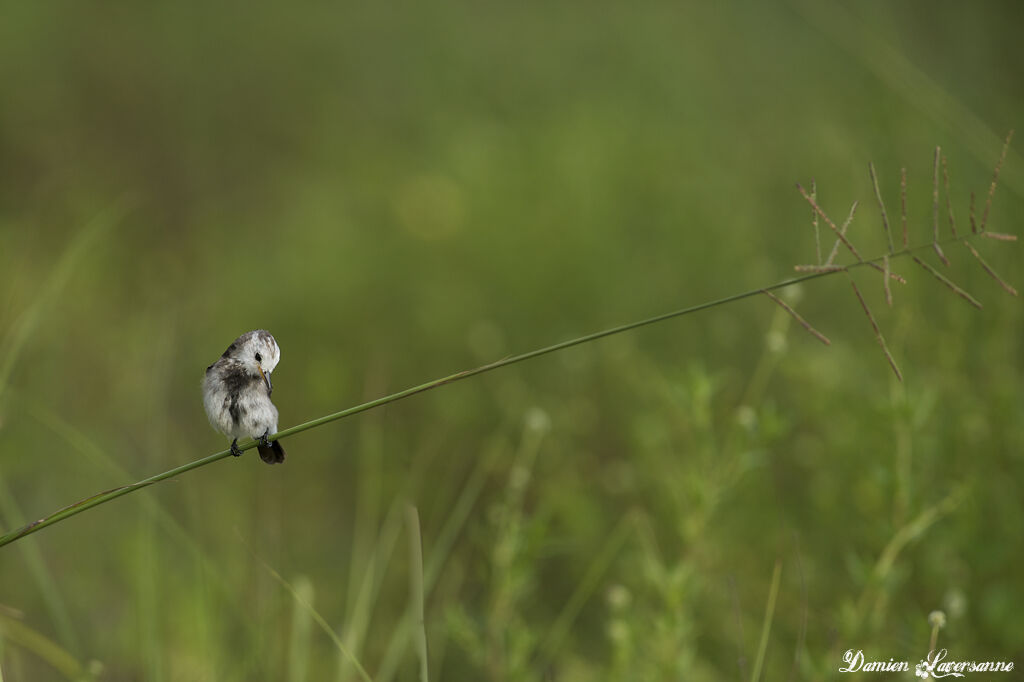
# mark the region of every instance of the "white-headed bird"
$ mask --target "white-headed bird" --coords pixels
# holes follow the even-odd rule
[[[257,441],[260,458],[268,464],[282,463],[286,457],[280,442],[267,439],[278,430],[278,412],[271,400],[272,386],[271,375],[280,360],[280,349],[274,337],[266,330],[254,330],[241,335],[233,342],[216,362],[207,368],[203,382],[203,396],[204,406],[211,425],[219,431],[233,438],[230,451],[236,456],[242,455],[236,441],[241,437],[251,437]]]

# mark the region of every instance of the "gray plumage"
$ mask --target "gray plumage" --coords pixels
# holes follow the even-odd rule
[[[271,375],[280,360],[280,350],[274,337],[266,330],[255,330],[242,335],[233,342],[216,362],[207,368],[203,382],[203,394],[204,406],[211,425],[217,430],[233,438],[230,451],[237,456],[241,453],[237,445],[238,438],[250,437],[258,441],[258,451],[262,460],[270,464],[283,462],[286,454],[279,442],[266,439],[278,430],[278,411],[271,401],[272,386]]]

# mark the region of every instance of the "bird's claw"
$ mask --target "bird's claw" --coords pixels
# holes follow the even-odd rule
[[[271,443],[268,437],[269,435],[269,428],[264,433],[256,439],[260,446],[266,447],[270,447]]]
[[[237,438],[232,441],[230,448],[230,451],[233,456],[238,457],[242,455],[243,451],[239,447],[237,443]]]

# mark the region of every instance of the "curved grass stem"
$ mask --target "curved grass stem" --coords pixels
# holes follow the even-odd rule
[[[268,437],[271,441],[289,436],[407,398],[448,384],[603,338],[675,318],[753,297],[808,281],[865,266],[881,269],[883,260],[904,256],[914,256],[917,251],[933,248],[931,243],[867,260],[860,260],[848,266],[813,272],[779,282],[770,286],[753,289],[722,298],[599,331],[517,355],[511,356],[474,368],[462,371],[284,429]],[[170,479],[221,460],[231,455],[231,451],[226,449],[133,483],[101,492],[67,506],[22,527],[0,536],[0,547],[92,508],[159,482]],[[243,452],[257,446],[254,440],[238,445]]]

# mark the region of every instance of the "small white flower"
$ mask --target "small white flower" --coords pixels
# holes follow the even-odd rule
[[[540,435],[546,434],[551,428],[551,419],[547,412],[538,407],[532,407],[527,410],[525,417],[526,428],[531,431]]]
[[[746,430],[751,431],[756,428],[758,421],[757,413],[753,408],[747,405],[741,405],[736,411],[735,417],[738,424]]]

